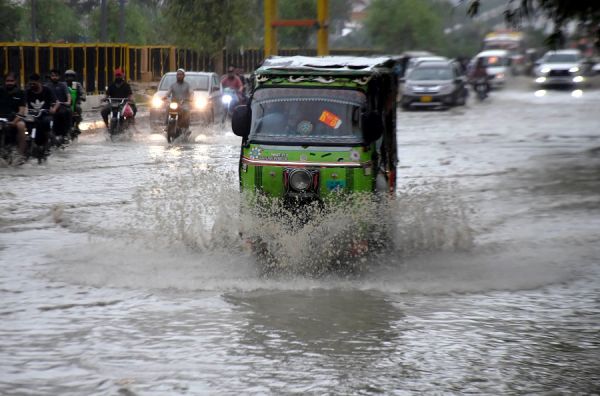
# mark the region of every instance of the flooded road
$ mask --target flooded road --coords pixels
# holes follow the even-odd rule
[[[526,89],[509,89],[491,94],[490,100],[447,111],[398,112],[399,167],[393,251],[368,262],[364,271],[350,275],[260,277],[257,260],[239,239],[237,176],[239,139],[219,126],[196,131],[195,144],[168,147],[164,137],[142,126],[131,142],[109,143],[101,133],[89,132],[65,151],[51,156],[47,164],[0,169],[0,395],[354,394],[473,393],[479,394],[568,393],[600,393],[600,114],[600,91],[593,90],[575,98],[568,92],[551,92],[539,97]],[[301,240],[281,240],[302,261]],[[341,219],[328,219],[334,227]]]

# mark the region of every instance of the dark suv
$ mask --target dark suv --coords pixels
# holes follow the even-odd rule
[[[404,85],[402,91],[402,95],[401,104],[404,109],[408,109],[412,107],[448,107],[465,104],[468,92],[465,85],[466,81],[465,77],[461,73],[458,64],[452,61],[432,61],[419,63],[407,76],[403,81]]]

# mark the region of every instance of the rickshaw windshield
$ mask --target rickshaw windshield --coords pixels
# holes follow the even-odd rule
[[[324,143],[359,144],[363,142],[360,119],[362,110],[366,104],[366,98],[364,94],[357,91],[337,89],[270,88],[265,88],[257,91],[254,95],[252,106],[252,124],[250,136],[250,140],[259,141],[298,143],[311,143],[315,144]]]

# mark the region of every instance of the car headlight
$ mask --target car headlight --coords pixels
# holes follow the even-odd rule
[[[584,81],[584,77],[580,76],[577,76],[573,78],[573,82],[576,83],[580,83]]]
[[[498,79],[503,79],[505,77],[504,73],[497,73],[495,77]]]
[[[154,96],[151,101],[151,106],[154,108],[159,108],[163,106],[163,101],[160,97],[156,96]]]
[[[207,99],[203,97],[199,97],[201,98],[196,98],[194,101],[194,105],[196,109],[204,109],[208,103]]]
[[[169,104],[169,108],[172,110],[177,110],[178,108],[178,103],[174,102],[172,102]]]
[[[231,95],[227,94],[226,94],[222,96],[222,101],[224,104],[228,104],[231,103],[232,99],[233,99]]]
[[[295,191],[302,192],[308,190],[312,183],[312,179],[311,175],[308,171],[299,169],[301,170],[295,170],[291,173],[289,181],[290,185]]]
[[[439,92],[443,94],[445,94],[449,93],[453,91],[454,87],[452,84],[445,84],[439,86]]]
[[[536,83],[542,83],[546,82],[546,77],[541,76],[541,77],[536,78]]]
[[[580,68],[579,70],[579,67],[575,66],[576,67],[571,67],[569,70],[569,72],[574,73],[579,72]]]
[[[540,70],[541,73],[546,74],[550,72],[552,70],[548,67],[542,67]]]

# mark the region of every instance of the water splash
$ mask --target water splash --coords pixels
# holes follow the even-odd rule
[[[236,172],[221,173],[218,169],[189,166],[170,168],[156,173],[154,181],[141,188],[135,195],[138,209],[137,228],[144,231],[136,235],[154,246],[158,244],[171,248],[178,246],[197,252],[207,253],[224,252],[246,252],[250,247],[259,259],[262,273],[270,275],[304,275],[319,277],[331,272],[358,272],[378,261],[378,255],[391,254],[397,257],[408,258],[425,252],[466,250],[473,246],[473,238],[464,207],[456,197],[450,184],[409,186],[395,197],[375,199],[372,194],[357,194],[337,197],[335,201],[305,206],[302,210],[291,210],[279,201],[260,198],[254,201],[239,198]]]

